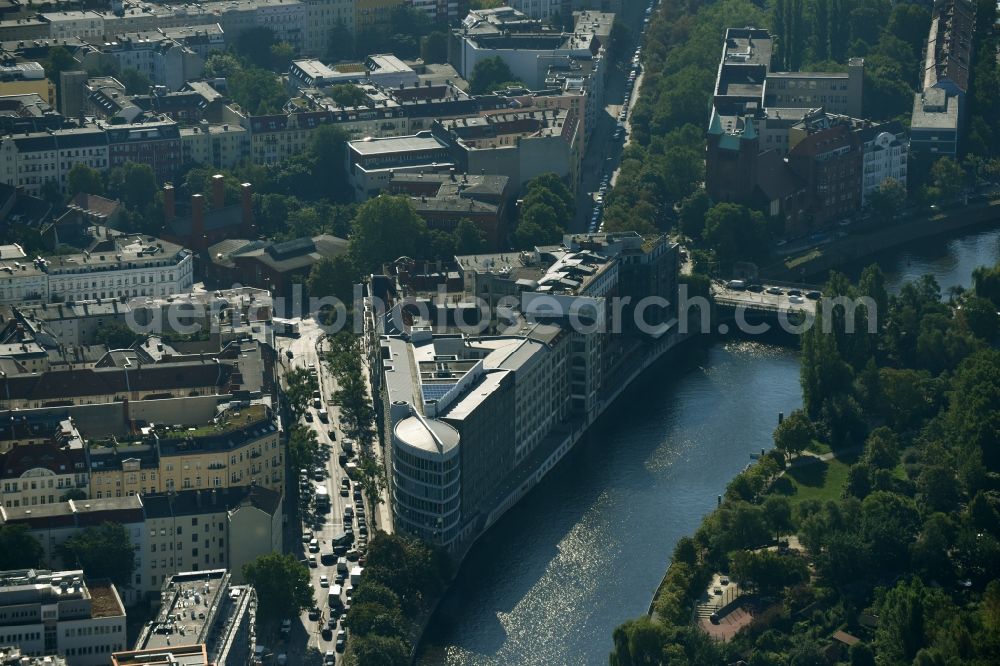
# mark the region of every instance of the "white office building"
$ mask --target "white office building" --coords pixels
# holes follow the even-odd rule
[[[40,570],[16,570],[0,572],[0,645],[17,645],[26,656],[61,654],[69,666],[104,666],[111,662],[111,654],[126,647],[126,614],[115,586],[110,583],[85,583],[82,570],[56,572]]]

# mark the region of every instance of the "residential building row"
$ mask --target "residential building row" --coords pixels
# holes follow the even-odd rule
[[[710,115],[706,159],[706,190],[714,202],[729,201],[753,206],[782,221],[786,232],[795,233],[837,222],[859,212],[874,191],[890,179],[906,187],[910,139],[900,122],[877,123],[859,118],[863,96],[863,60],[852,59],[844,73],[771,72],[772,39],[768,31],[749,27],[727,29]]]
[[[71,500],[29,508],[0,508],[0,525],[21,525],[42,545],[44,566],[63,566],[59,546],[81,530],[109,522],[120,524],[125,528],[136,551],[136,564],[129,586],[120,590],[126,604],[130,605],[145,597],[155,596],[170,576],[182,571],[224,569],[232,570],[234,581],[242,582],[242,566],[265,553],[282,552],[282,494],[256,486],[241,486],[225,489],[197,490],[85,500]]]
[[[0,253],[0,304],[24,304],[124,298],[143,296],[162,296],[190,291],[194,275],[192,253],[180,246],[151,236],[135,235],[112,235],[108,229],[109,238],[79,253],[29,257],[19,245],[2,246]]]
[[[922,69],[921,90],[915,94],[910,126],[911,143],[915,155],[933,159],[940,157],[957,157],[960,149],[960,135],[966,112],[966,99],[973,56],[972,47],[976,22],[976,4],[971,0],[937,0],[933,3],[931,24],[925,47],[925,57]]]

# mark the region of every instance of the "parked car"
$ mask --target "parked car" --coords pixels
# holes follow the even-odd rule
[[[319,580],[319,584],[321,588],[328,588],[329,586],[329,580],[328,576],[324,574],[325,575],[321,575]]]

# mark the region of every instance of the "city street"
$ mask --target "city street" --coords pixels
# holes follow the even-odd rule
[[[631,137],[630,112],[626,121],[626,137],[624,141],[613,138],[626,89],[632,54],[641,41],[645,3],[625,3],[622,18],[631,30],[635,38],[629,46],[624,61],[613,66],[606,76],[604,95],[604,112],[598,115],[595,128],[590,138],[580,171],[581,177],[577,187],[576,214],[568,232],[587,232],[595,204],[594,196],[604,175],[610,174],[612,186],[617,176],[622,150]],[[630,98],[630,109],[638,99],[643,77],[641,72],[634,85]]]
[[[315,432],[323,456],[320,465],[314,465],[306,471],[312,484],[323,483],[329,495],[331,508],[328,513],[316,512],[316,523],[290,527],[286,532],[290,536],[285,548],[302,559],[315,554],[315,567],[310,562],[310,577],[314,591],[315,603],[321,613],[319,620],[310,620],[308,611],[301,613],[301,626],[293,625],[289,654],[289,663],[299,663],[304,646],[315,647],[323,653],[334,650],[338,623],[324,639],[322,631],[330,615],[328,599],[329,587],[321,587],[321,577],[325,576],[331,586],[337,574],[336,559],[329,564],[322,564],[321,555],[332,550],[331,540],[344,532],[344,510],[348,507],[355,509],[353,495],[354,483],[348,497],[341,497],[341,479],[347,476],[338,460],[344,436],[339,423],[339,408],[333,404],[336,381],[323,363],[317,345],[322,345],[323,333],[315,321],[310,318],[292,320],[299,323],[299,337],[276,337],[276,344],[284,373],[297,368],[315,369],[318,375],[321,406],[328,411],[328,421],[323,423],[318,416],[319,410],[311,402],[306,409],[312,418],[305,423]],[[319,553],[308,553],[308,545],[304,532],[311,531],[319,546]],[[314,474],[318,466],[324,471],[322,481],[315,481]],[[292,482],[299,483],[300,470],[292,470]],[[342,600],[347,603],[346,589],[350,586],[349,577],[343,588]],[[308,501],[300,501],[299,513],[310,506]],[[349,570],[359,563],[348,562]],[[355,521],[355,533],[360,535]],[[289,350],[293,353],[290,359],[287,354]],[[302,631],[309,639],[303,640]]]

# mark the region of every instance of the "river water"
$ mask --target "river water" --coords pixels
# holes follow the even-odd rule
[[[707,349],[692,348],[664,361],[624,395],[592,432],[539,486],[490,530],[470,552],[455,583],[432,622],[418,662],[423,665],[606,665],[614,628],[626,619],[645,613],[678,538],[693,532],[730,479],[750,461],[750,454],[769,446],[779,411],[787,414],[801,404],[797,351],[764,343],[729,338]],[[968,286],[973,268],[1000,260],[1000,230],[987,230],[952,238],[923,241],[874,258],[887,274],[890,290],[925,273],[935,274],[945,294],[952,285]],[[846,270],[856,276],[859,265]]]

